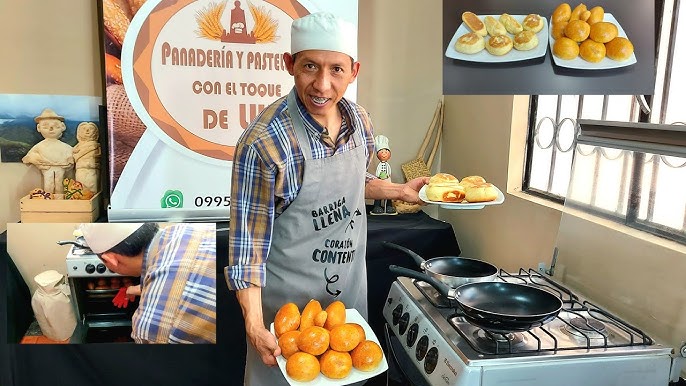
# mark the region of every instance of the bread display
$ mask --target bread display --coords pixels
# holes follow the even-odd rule
[[[538,46],[539,42],[537,36],[534,32],[530,31],[523,31],[517,34],[516,34],[513,40],[513,45],[516,50],[524,51],[533,49]]]
[[[455,50],[467,54],[473,54],[477,53],[481,51],[485,48],[485,41],[483,37],[473,32],[468,32],[470,33],[465,34],[458,38],[454,46]]]
[[[613,60],[622,61],[628,60],[633,55],[633,44],[625,37],[619,37],[620,29],[613,19],[609,21],[604,20],[606,16],[603,6],[594,6],[589,10],[584,3],[577,4],[569,15],[569,19],[565,20],[569,5],[563,2],[553,12],[551,16],[551,36],[554,40],[553,47],[553,56],[565,60],[570,60],[580,57],[585,61],[591,63],[601,63],[605,57]]]
[[[487,32],[486,28],[483,22],[479,19],[477,15],[471,12],[464,12],[462,15],[462,20],[469,29],[473,32],[480,36],[486,36]]]
[[[486,202],[493,201],[497,198],[498,194],[495,186],[489,183],[483,183],[476,185],[472,186],[467,189],[465,199],[470,203]]]
[[[484,18],[484,23],[487,31],[489,35],[493,37],[495,36],[506,35],[508,31],[507,31],[505,27],[500,21],[489,15]]]
[[[486,50],[490,53],[497,56],[501,56],[506,54],[512,50],[513,46],[513,41],[509,36],[505,35],[498,35],[496,36],[491,36],[486,43]]]
[[[544,23],[543,19],[537,14],[528,14],[524,19],[522,24],[524,30],[528,30],[537,33],[543,29]]]
[[[513,17],[507,13],[503,13],[499,19],[500,23],[504,26],[508,33],[515,35],[523,31],[522,25]]]
[[[610,59],[618,61],[622,61],[626,60],[630,58],[634,51],[633,45],[627,38],[621,37],[617,37],[610,41],[605,44],[606,50],[606,56]]]

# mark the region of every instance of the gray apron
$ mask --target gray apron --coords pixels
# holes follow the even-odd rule
[[[274,222],[273,235],[267,262],[266,286],[262,290],[263,317],[267,327],[272,323],[279,308],[285,303],[294,302],[301,311],[310,299],[317,299],[325,309],[334,300],[340,300],[349,308],[355,308],[367,320],[367,288],[365,255],[367,226],[364,193],[366,164],[365,145],[361,132],[363,127],[360,121],[350,140],[356,140],[357,147],[322,159],[312,159],[312,152],[306,129],[298,109],[293,88],[287,99],[289,111],[305,161],[304,173],[301,188],[296,198]],[[267,367],[253,346],[248,341],[245,385],[264,386],[289,385],[277,366]]]

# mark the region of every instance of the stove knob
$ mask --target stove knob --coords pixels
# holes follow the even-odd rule
[[[428,352],[426,356],[426,359],[424,364],[424,368],[427,374],[431,374],[435,369],[437,365],[438,361],[438,350],[436,347],[432,347]]]
[[[398,324],[403,311],[403,307],[402,304],[400,304],[393,310],[392,315],[392,320],[394,325],[396,325]]]
[[[419,339],[416,350],[415,355],[417,360],[419,361],[423,360],[426,354],[428,349],[429,339],[427,335],[424,335]]]
[[[399,332],[401,335],[405,333],[408,327],[409,323],[409,313],[405,312],[400,319],[399,326]]]
[[[419,324],[415,323],[410,326],[410,327],[408,331],[407,338],[407,346],[411,348],[414,344],[418,336],[418,325]]]
[[[85,271],[90,274],[94,273],[95,271],[95,266],[92,264],[87,264],[85,267]]]
[[[101,274],[106,272],[107,268],[104,264],[101,263],[97,265],[96,269],[98,273],[102,273]]]

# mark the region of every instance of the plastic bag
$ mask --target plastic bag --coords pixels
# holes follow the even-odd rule
[[[63,280],[64,276],[58,272],[50,269],[35,276],[34,280],[39,286],[32,297],[31,302],[34,314],[44,336],[56,341],[63,341],[71,337],[77,324],[76,319],[68,293],[66,284],[60,284]]]

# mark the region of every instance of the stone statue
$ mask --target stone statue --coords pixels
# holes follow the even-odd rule
[[[376,154],[379,161],[376,171],[376,175],[379,179],[391,181],[391,165],[387,162],[391,157],[391,152],[389,146],[389,139],[382,135],[375,137],[375,147],[377,152]],[[397,213],[391,200],[375,200],[374,205],[370,213],[372,215],[396,215]]]
[[[75,180],[81,182],[86,189],[96,193],[99,191],[99,175],[100,167],[101,147],[98,141],[99,135],[97,126],[92,122],[82,122],[77,127],[77,131],[76,136],[78,141],[77,145],[73,148],[73,157],[75,161]]]
[[[26,155],[22,158],[22,162],[26,164],[31,164],[35,166],[42,172],[43,180],[43,191],[54,194],[62,194],[63,190],[62,181],[66,175],[72,172],[74,165],[74,159],[72,153],[72,147],[59,140],[66,129],[63,117],[58,115],[51,109],[44,109],[41,114],[34,119],[37,124],[37,130],[45,139],[32,147]]]

